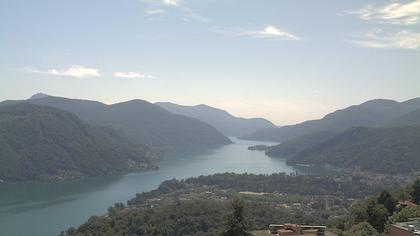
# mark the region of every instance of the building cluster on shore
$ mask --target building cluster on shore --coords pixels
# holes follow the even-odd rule
[[[328,231],[326,226],[316,226],[293,224],[270,224],[268,230],[254,231],[250,233],[254,236],[309,236],[336,236],[336,235]],[[398,222],[390,225],[389,232],[389,236],[420,236],[420,218],[412,218],[405,222]]]
[[[336,236],[326,230],[326,226],[314,226],[294,224],[270,224],[268,230],[262,231],[256,231],[252,232],[252,235],[257,236],[296,236],[300,235],[307,236]]]

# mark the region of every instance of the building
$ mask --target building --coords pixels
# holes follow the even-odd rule
[[[271,235],[284,236],[293,236],[297,235],[314,236],[325,236],[326,228],[326,226],[312,226],[293,224],[285,224],[281,225],[271,224],[269,226],[269,231]]]
[[[416,204],[410,201],[406,200],[404,201],[399,201],[396,206],[396,208],[403,208],[409,206],[417,206]]]
[[[410,219],[410,221],[406,222],[399,222],[391,225],[390,227],[389,236],[420,236],[420,218],[412,218],[414,219]]]

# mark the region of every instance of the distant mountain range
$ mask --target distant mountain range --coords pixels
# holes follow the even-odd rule
[[[273,157],[289,158],[289,163],[299,164],[327,164],[340,167],[353,168],[360,168],[364,170],[380,172],[395,173],[414,171],[420,171],[420,132],[420,97],[401,103],[389,100],[374,100],[331,113],[319,120],[309,121],[299,124],[273,130],[265,130],[259,131],[247,138],[269,140],[283,142],[280,144],[267,149],[266,154]]]
[[[43,180],[53,180],[116,173],[143,170],[154,168],[152,161],[158,157],[151,149],[143,145],[135,144],[123,137],[117,132],[109,128],[93,127],[87,124],[71,113],[48,107],[36,105],[21,101],[8,101],[0,103],[0,179],[6,181]]]
[[[160,157],[159,152],[182,148],[212,146],[230,144],[231,140],[209,124],[193,118],[172,113],[158,106],[143,100],[136,100],[108,105],[99,102],[50,96],[45,94],[37,94],[24,101],[5,101],[0,103],[0,181],[52,180],[65,179],[114,173],[121,173],[155,168],[154,161]]]
[[[244,118],[236,117],[228,113],[227,111],[205,105],[185,106],[167,102],[159,102],[155,104],[173,113],[182,115],[198,119],[211,125],[227,136],[234,136],[238,137],[241,136],[248,135],[258,130],[270,128],[275,128],[276,126],[268,120],[261,118],[250,118],[248,119]]]
[[[391,100],[380,99],[368,101],[359,105],[355,105],[341,110],[338,110],[325,116],[324,118],[317,120],[306,121],[300,124],[285,126],[278,128],[265,129],[257,131],[252,134],[241,137],[241,138],[251,140],[261,140],[279,142],[283,142],[316,132],[335,132],[345,130],[345,129],[357,126],[363,126],[372,127],[385,125],[393,121],[410,112],[420,109],[420,98],[416,98],[401,103]]]
[[[111,127],[116,130],[121,131],[137,143],[142,144],[149,145],[160,148],[167,148],[185,146],[208,145],[221,145],[231,143],[230,139],[208,124],[196,119],[180,115],[174,114],[158,106],[143,100],[135,100],[109,105],[104,104],[96,101],[73,99],[37,94],[27,101],[33,104],[42,105],[64,110],[72,113],[76,115],[82,120],[93,126],[102,126]]]
[[[94,101],[71,99],[41,94],[37,94],[26,101],[6,101],[0,103],[0,180],[10,181],[60,179],[142,170],[154,168],[153,161],[158,158],[157,150],[166,150],[174,148],[221,145],[232,143],[225,135],[240,136],[245,139],[277,141],[281,144],[266,149],[266,154],[273,157],[288,158],[288,162],[294,164],[310,164],[329,165],[346,168],[359,168],[363,170],[396,174],[404,172],[420,171],[420,98],[400,102],[379,99],[370,101],[333,112],[318,120],[307,121],[300,124],[277,128],[269,121],[262,119],[247,119],[235,117],[225,111],[204,105],[192,106],[182,106],[170,103],[158,103],[154,104],[141,100],[135,100],[109,105]]]

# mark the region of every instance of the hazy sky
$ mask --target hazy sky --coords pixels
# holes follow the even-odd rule
[[[40,92],[67,97],[97,100],[107,103],[111,103],[138,98],[153,102],[167,101],[188,105],[203,103],[225,109],[236,115],[248,117],[258,116],[267,118],[280,125],[294,123],[309,119],[319,118],[333,110],[375,98],[388,98],[400,101],[420,96],[420,0],[401,1],[331,0],[109,0],[25,0],[0,0],[0,100],[26,98],[35,93]]]

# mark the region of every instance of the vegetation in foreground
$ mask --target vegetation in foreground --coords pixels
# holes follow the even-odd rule
[[[324,224],[339,235],[373,235],[386,232],[390,223],[406,219],[412,216],[420,216],[420,206],[410,206],[403,208],[396,203],[401,200],[411,200],[417,204],[420,200],[420,181],[418,180],[411,186],[398,189],[397,185],[387,186],[398,191],[380,191],[385,187],[362,178],[302,176],[290,176],[283,174],[263,175],[241,174],[230,174],[226,173],[187,179],[182,181],[175,180],[165,181],[156,190],[139,194],[125,205],[121,203],[109,208],[107,215],[92,217],[85,223],[77,228],[71,228],[61,234],[71,236],[94,235],[247,235],[248,230],[267,229],[269,223],[283,223],[290,222],[302,224]],[[377,195],[363,200],[368,196]]]

